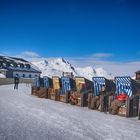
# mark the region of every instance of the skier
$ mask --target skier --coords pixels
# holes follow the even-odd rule
[[[18,89],[19,79],[18,74],[16,74],[16,76],[14,78],[14,89]]]

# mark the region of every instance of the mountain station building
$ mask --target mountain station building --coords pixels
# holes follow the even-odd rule
[[[0,56],[0,73],[4,75],[5,75],[6,78],[12,78],[16,76],[17,75],[21,78],[34,78],[38,76],[40,76],[41,72],[38,68],[31,63],[21,58],[11,57],[4,56]]]

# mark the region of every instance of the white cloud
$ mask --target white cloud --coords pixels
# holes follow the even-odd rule
[[[140,61],[126,62],[122,62],[110,61],[98,59],[90,57],[80,57],[74,58],[75,57],[71,58],[67,58],[70,62],[71,63],[75,65],[76,67],[77,65],[83,67],[92,65],[91,66],[95,67],[93,68],[97,68],[101,67],[108,71],[108,73],[110,73],[114,75],[115,76],[134,76],[136,71],[140,69]]]
[[[92,57],[99,58],[107,58],[113,56],[113,54],[111,53],[96,53],[92,55]]]
[[[23,59],[27,60],[31,62],[35,61],[39,61],[43,59],[45,59],[38,54],[39,53],[28,51],[26,51],[21,53],[17,55],[16,56],[16,57],[25,58]]]
[[[40,58],[40,55],[34,52],[28,51],[26,51],[20,54],[18,55],[22,57],[33,58]]]
[[[7,56],[11,53],[5,51],[1,51],[0,54],[2,56]]]

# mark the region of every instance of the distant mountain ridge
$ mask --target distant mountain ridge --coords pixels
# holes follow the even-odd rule
[[[107,73],[103,68],[99,68],[95,69],[90,66],[82,68],[78,67],[75,67],[66,60],[63,58],[47,58],[45,59],[44,59],[40,61],[32,62],[35,66],[37,66],[42,72],[41,76],[47,76],[51,77],[53,76],[57,76],[61,77],[63,72],[72,72],[74,76],[79,76],[84,77],[90,80],[92,80],[92,77],[95,76],[102,76],[112,80],[113,76]]]

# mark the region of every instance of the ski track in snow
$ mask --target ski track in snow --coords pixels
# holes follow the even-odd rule
[[[19,84],[19,90],[14,90],[12,85],[0,86],[0,140],[140,140],[140,121],[137,120],[137,118],[126,118],[102,113],[97,111],[89,110],[87,108],[83,108],[67,104],[46,99],[42,99],[35,97],[31,95],[31,87],[24,84]]]

